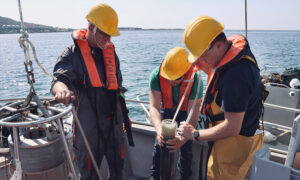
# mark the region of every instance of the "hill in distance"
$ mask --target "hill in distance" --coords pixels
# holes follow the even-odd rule
[[[56,32],[66,32],[71,31],[74,29],[68,28],[60,28],[56,27],[48,26],[37,24],[24,22],[24,25],[27,32],[32,33],[37,33]],[[0,15],[0,34],[11,34],[20,33],[20,22],[6,17],[1,17]]]
[[[24,22],[25,30],[30,33],[38,33],[57,32],[67,32],[72,31],[75,29],[67,28],[63,28],[55,27],[32,23]],[[20,22],[12,19],[11,18],[3,17],[0,16],[0,34],[13,34],[20,33]],[[154,29],[145,29],[138,27],[118,27],[120,31],[121,30],[125,31],[127,30],[131,31],[132,30],[184,30],[182,29],[171,29],[165,28],[167,29],[162,28]]]

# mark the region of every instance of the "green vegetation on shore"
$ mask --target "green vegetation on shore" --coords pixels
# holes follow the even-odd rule
[[[24,24],[26,31],[28,31],[30,33],[35,33],[54,32],[64,32],[71,31],[74,29],[66,28],[61,28],[49,26],[42,25],[38,24],[30,23],[25,22]],[[11,34],[20,33],[20,22],[9,18],[3,17],[0,16],[0,34]]]

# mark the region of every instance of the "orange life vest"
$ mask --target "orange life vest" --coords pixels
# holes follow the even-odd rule
[[[216,90],[217,83],[219,79],[220,75],[224,70],[228,69],[238,62],[243,59],[249,60],[255,64],[257,66],[256,60],[255,59],[253,55],[245,51],[248,49],[248,43],[243,36],[239,35],[235,35],[228,38],[228,41],[232,41],[232,45],[223,58],[219,63],[214,72],[210,71],[208,75],[208,81],[205,96],[201,106],[201,110],[202,114],[210,116],[213,120],[215,116],[217,120],[224,120],[224,115],[219,106],[215,103],[217,93]]]
[[[103,58],[104,60],[106,79],[106,86],[104,86],[101,80],[96,66],[95,61],[92,55],[91,50],[86,39],[86,30],[75,30],[77,31],[73,31],[72,36],[74,40],[76,40],[77,45],[78,45],[85,63],[88,72],[89,78],[93,87],[105,87],[110,90],[117,90],[118,88],[118,84],[116,74],[116,68],[114,52],[114,47],[111,43],[106,49],[102,49]]]
[[[163,77],[159,75],[160,85],[162,96],[163,105],[165,109],[169,109],[173,108],[173,104],[172,87],[168,80]],[[192,75],[194,70],[194,66],[191,66],[191,67],[185,75],[182,82],[181,83],[180,87],[179,98],[178,102],[180,102],[181,99],[187,86],[188,86],[188,83]],[[180,108],[180,110],[185,111],[187,110],[187,107],[190,93],[194,82],[194,77],[188,90],[182,105]]]

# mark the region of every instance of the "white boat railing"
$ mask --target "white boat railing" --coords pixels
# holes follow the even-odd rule
[[[149,123],[151,123],[150,115],[149,111],[146,107],[145,104],[150,104],[150,102],[148,101],[141,101],[141,97],[144,97],[148,95],[148,93],[144,93],[146,94],[141,94],[136,96],[136,99],[138,100],[134,100],[126,99],[126,103],[127,102],[139,103],[141,106],[146,116],[146,121]],[[273,104],[268,103],[264,103],[264,106],[267,107],[275,109],[284,110],[290,112],[299,113],[300,115],[300,109],[292,108],[287,107]],[[278,127],[285,129],[288,127],[284,126],[278,125]],[[288,128],[289,131],[292,128]],[[263,122],[266,123],[268,122]]]
[[[146,93],[145,94],[141,94],[137,96],[136,97],[136,98],[138,102],[141,106],[144,111],[145,115],[146,115],[146,119],[147,123],[151,123],[150,124],[152,123],[150,116],[150,113],[147,108],[146,108],[144,104],[150,104],[150,102],[141,101],[140,98],[146,96],[150,94]],[[125,100],[129,102],[131,101],[127,100]]]
[[[140,94],[136,96],[136,100],[128,99],[126,99],[126,102],[135,103],[139,103],[141,106],[146,116],[146,121],[147,123],[151,123],[150,115],[149,111],[145,105],[146,104],[150,104],[150,102],[149,101],[145,101],[141,100],[141,98],[149,95],[148,93],[143,93],[145,94]],[[264,103],[264,106],[267,107],[275,109],[284,110],[290,112],[299,113],[300,115],[300,109],[292,108],[287,107],[273,104],[268,103]],[[20,100],[24,100],[26,98],[21,98],[21,97],[19,98],[1,99],[0,98],[0,102],[16,101]],[[43,99],[53,100],[53,97],[49,96],[39,96]],[[282,126],[278,125],[279,126],[282,128],[286,126]],[[266,123],[268,122],[263,122]]]
[[[264,106],[267,107],[273,108],[276,109],[283,110],[291,112],[300,113],[300,109],[286,107],[278,105],[276,105],[268,103],[264,103]]]
[[[264,84],[267,85],[268,87],[268,85],[280,87],[286,88],[290,88],[290,87],[284,84],[277,83],[271,82],[266,83]]]

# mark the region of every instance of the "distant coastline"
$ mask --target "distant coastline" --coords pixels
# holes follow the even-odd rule
[[[69,32],[74,30],[75,29],[69,28],[64,28],[48,26],[39,24],[29,23],[25,22],[24,25],[27,32],[32,33],[39,33],[60,32]],[[6,17],[1,17],[0,15],[0,34],[15,34],[20,33],[20,22]],[[143,31],[170,30],[183,30],[185,29],[177,28],[150,28],[130,27],[119,27],[119,30],[124,31],[135,31],[135,30],[139,31]],[[253,31],[260,32],[270,31],[271,33],[272,31],[276,32],[280,31],[285,32],[296,32],[300,31],[300,30],[247,30],[253,32]],[[244,29],[235,29],[231,30],[225,30],[225,32],[228,31],[230,32],[235,31],[244,31]]]
[[[71,31],[74,29],[68,28],[63,28],[55,27],[32,23],[24,22],[24,25],[27,32],[32,33],[38,33],[57,32],[66,32]],[[13,34],[20,33],[20,22],[6,17],[1,17],[0,15],[0,34]]]

